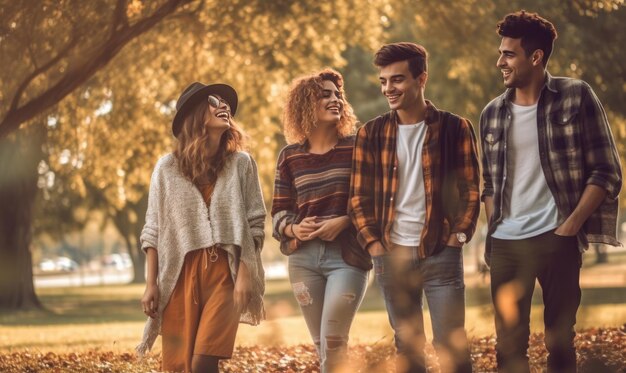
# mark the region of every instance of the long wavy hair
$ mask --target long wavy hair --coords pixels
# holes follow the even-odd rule
[[[184,119],[181,130],[174,144],[174,154],[177,159],[181,172],[196,185],[210,183],[214,183],[224,166],[226,159],[230,154],[245,149],[245,135],[231,117],[230,126],[221,136],[217,153],[211,157],[208,153],[208,147],[206,146],[214,135],[207,127],[210,113],[207,100],[201,102],[191,109]]]
[[[316,113],[317,103],[323,96],[323,81],[330,81],[334,83],[342,95],[343,107],[340,120],[337,125],[338,134],[340,138],[353,134],[355,130],[356,117],[351,106],[347,100],[343,87],[343,76],[338,72],[330,68],[326,68],[317,73],[303,76],[294,79],[288,93],[283,115],[284,136],[289,144],[296,143],[302,143],[317,126],[317,117]]]

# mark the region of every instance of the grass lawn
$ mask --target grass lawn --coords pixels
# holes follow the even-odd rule
[[[140,339],[144,321],[144,317],[140,309],[139,300],[143,292],[143,285],[107,286],[39,289],[38,294],[48,310],[15,314],[0,314],[0,352],[20,351],[25,349],[41,352],[75,352],[96,349],[104,351],[130,352]],[[241,324],[236,343],[241,346],[262,345],[271,346],[310,343],[307,328],[295,302],[288,281],[268,281],[266,303],[268,320],[256,327]],[[598,288],[583,290],[583,304],[579,311],[577,328],[584,328],[622,325],[626,317],[625,288]],[[386,344],[391,342],[392,334],[377,286],[372,286],[368,291],[351,330],[351,342],[369,344],[379,343]],[[471,337],[482,337],[493,334],[493,316],[487,288],[483,286],[467,288],[467,302],[466,327]],[[531,329],[535,332],[542,331],[542,307],[540,303],[540,294],[536,294],[532,315]],[[155,352],[161,349],[157,340]],[[426,313],[426,324],[430,322]]]

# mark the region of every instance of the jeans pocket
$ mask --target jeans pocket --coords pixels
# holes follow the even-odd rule
[[[578,239],[577,235],[567,236],[556,234],[553,230],[552,234],[554,238],[555,237],[557,241],[557,245],[572,246],[577,246]]]

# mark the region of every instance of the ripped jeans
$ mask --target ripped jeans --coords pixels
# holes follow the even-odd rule
[[[299,304],[320,359],[321,372],[332,372],[334,368],[345,360],[350,327],[359,306],[364,296],[367,285],[367,271],[346,264],[342,258],[338,242],[328,242],[317,239],[303,242],[301,247],[289,256],[289,272],[290,280],[294,294]]]

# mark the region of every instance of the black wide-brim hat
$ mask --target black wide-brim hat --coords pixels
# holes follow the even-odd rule
[[[172,132],[176,138],[180,132],[185,116],[194,106],[202,101],[207,99],[210,94],[214,94],[219,96],[229,104],[232,117],[236,112],[238,101],[238,97],[236,91],[230,86],[226,84],[214,84],[206,85],[198,82],[194,82],[187,87],[182,93],[178,99],[176,105],[176,112],[172,124]]]

